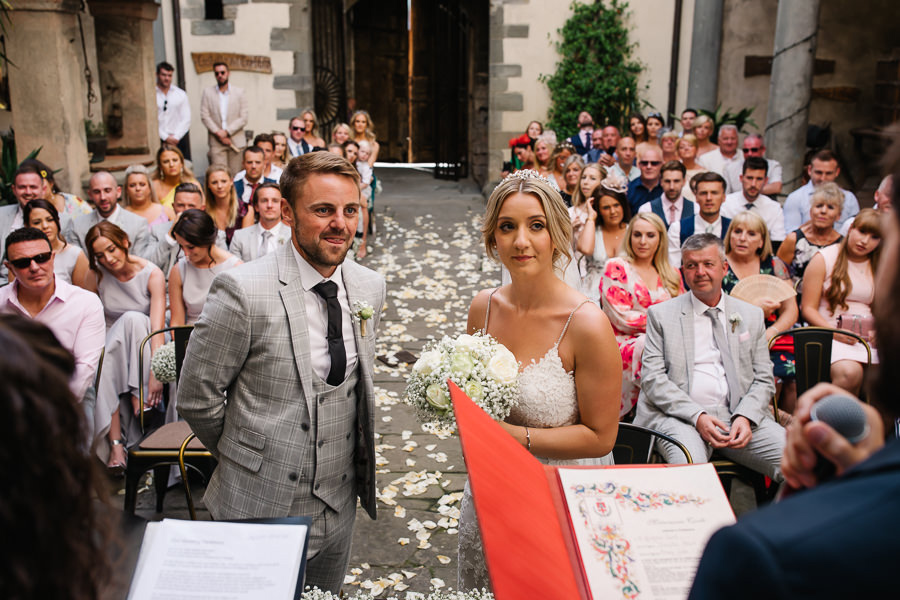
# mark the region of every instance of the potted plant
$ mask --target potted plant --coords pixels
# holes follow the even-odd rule
[[[106,128],[102,121],[97,123],[85,118],[85,130],[87,141],[87,148],[91,157],[89,162],[94,163],[102,162],[105,158],[108,142],[106,135]]]

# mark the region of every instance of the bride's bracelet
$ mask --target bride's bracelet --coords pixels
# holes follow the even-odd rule
[[[525,429],[526,443],[526,448],[530,453],[531,447],[531,441],[529,429],[526,425]]]

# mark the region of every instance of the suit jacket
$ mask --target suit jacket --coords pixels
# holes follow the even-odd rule
[[[0,285],[4,285],[8,284],[8,270],[6,266],[2,261],[6,259],[5,250],[5,244],[7,236],[11,233],[12,224],[19,209],[19,203],[12,204],[0,207]]]
[[[647,328],[642,363],[642,384],[634,423],[655,429],[664,418],[673,417],[693,425],[693,417],[704,409],[690,397],[694,360],[694,316],[690,292],[673,299],[651,306],[647,315]],[[726,334],[739,378],[738,386],[740,397],[731,399],[731,415],[743,415],[755,426],[768,414],[768,403],[775,390],[771,363],[764,333],[765,327],[761,309],[726,294],[724,298],[724,315]],[[733,331],[730,323],[733,314],[739,315],[740,321]]]
[[[230,252],[246,263],[258,258],[260,242],[260,236],[262,228],[258,223],[252,226],[235,231],[230,247]],[[279,228],[280,232],[276,240],[279,245],[289,244],[291,240],[291,236],[290,229],[283,225]]]
[[[244,90],[229,83],[229,99],[227,113],[227,132],[233,139],[234,145],[239,148],[245,147],[247,143],[246,138],[242,139],[233,137],[245,128],[248,122],[249,114],[248,102]],[[208,130],[209,143],[221,144],[214,134],[222,128],[217,89],[217,84],[203,89],[200,108],[201,121]]]
[[[150,230],[150,241],[147,258],[151,262],[157,265],[163,272],[167,281],[171,270],[181,255],[181,250],[178,244],[169,242],[167,237],[173,225],[172,221],[154,224]],[[227,251],[228,247],[225,240],[224,232],[219,231],[222,235],[217,236],[215,245]]]
[[[304,292],[292,246],[286,244],[273,253],[225,272],[214,279],[204,308],[192,334],[179,383],[178,410],[202,442],[219,460],[203,500],[216,519],[287,516],[297,489],[300,467],[316,455],[315,395],[311,378],[317,377],[311,366]],[[379,274],[346,260],[343,264],[343,279],[351,307],[356,300],[367,301],[374,309],[374,318],[363,337],[358,322],[354,327],[358,352],[359,380],[356,388],[358,431],[355,442],[357,490],[363,507],[375,518],[374,398],[373,377],[375,350],[375,334],[385,296],[385,281]]]
[[[650,203],[651,211],[662,219],[667,229],[672,223],[668,223],[668,218],[665,212],[662,202],[662,197],[654,199]],[[682,219],[687,218],[693,219],[695,203],[685,198],[684,201],[681,215]]]
[[[142,217],[124,209],[120,205],[116,219],[116,225],[122,229],[128,236],[130,243],[129,253],[148,259],[151,250],[150,228],[147,220]],[[79,216],[69,222],[65,232],[66,241],[79,247],[87,253],[84,241],[87,233],[91,228],[102,220],[98,212],[95,210],[88,214]]]
[[[895,440],[879,452],[838,478],[810,490],[801,492],[742,517],[737,524],[720,530],[711,538],[701,560],[689,599],[703,600],[727,597],[731,600],[771,599],[775,600],[872,598],[891,597],[896,586],[896,555],[900,517],[896,500],[900,492],[900,441]]]

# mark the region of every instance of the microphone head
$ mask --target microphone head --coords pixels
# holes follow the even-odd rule
[[[812,406],[811,413],[811,420],[825,422],[843,436],[852,444],[856,444],[868,435],[869,429],[865,413],[858,401],[847,396],[834,394],[825,397]]]

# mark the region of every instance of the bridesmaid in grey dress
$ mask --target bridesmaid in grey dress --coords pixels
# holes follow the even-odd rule
[[[148,384],[145,410],[159,406],[162,398],[162,386],[149,370],[150,356],[165,342],[163,334],[150,341],[151,352],[145,352],[143,365],[138,362],[138,346],[147,334],[165,326],[166,293],[164,276],[160,269],[145,259],[128,254],[129,240],[126,233],[111,223],[103,221],[89,229],[85,239],[91,270],[86,279],[87,287],[97,292],[103,302],[107,325],[107,339],[94,413],[94,430],[95,442],[105,435],[110,444],[96,443],[97,453],[111,470],[121,471],[125,464],[125,445],[137,443],[140,433],[136,417],[141,408],[138,399],[139,369],[143,369],[144,380]]]
[[[200,316],[210,287],[216,275],[242,263],[238,258],[215,245],[218,232],[215,222],[206,212],[198,209],[189,209],[182,213],[172,230],[173,236],[180,246],[183,255],[173,267],[169,275],[170,321],[171,326],[184,325],[193,325]]]
[[[25,225],[41,230],[49,238],[54,256],[54,274],[62,281],[83,287],[85,275],[88,271],[88,261],[81,249],[77,246],[68,244],[61,234],[60,219],[57,209],[51,202],[43,199],[34,199],[25,206],[23,216]]]

